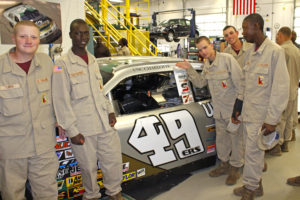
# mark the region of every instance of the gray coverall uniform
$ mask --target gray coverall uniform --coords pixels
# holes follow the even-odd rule
[[[259,187],[259,183],[262,176],[262,172],[264,165],[264,151],[259,149],[257,144],[258,132],[264,123],[275,125],[279,122],[281,114],[287,105],[289,92],[289,77],[286,65],[284,53],[283,49],[267,38],[255,52],[254,46],[247,54],[245,58],[245,65],[243,69],[245,78],[243,83],[244,91],[242,116],[245,136],[246,139],[245,144],[245,162],[243,174],[243,180],[244,184],[248,189],[253,190]]]
[[[117,55],[120,56],[131,56],[129,48],[126,46],[124,46],[118,50]]]
[[[52,104],[51,89],[51,80],[53,64],[50,58],[46,54],[38,53],[33,57],[29,71],[27,75],[10,57],[8,52],[0,57],[0,189],[3,200],[16,200],[25,199],[25,185],[27,178],[31,186],[33,198],[39,200],[56,200],[58,191],[57,188],[56,176],[58,168],[58,159],[55,152],[56,137],[55,136],[55,118]]]
[[[53,103],[58,123],[67,133],[69,137],[73,137],[81,133],[85,138],[85,143],[81,145],[72,144],[72,148],[75,156],[79,164],[82,174],[82,180],[85,190],[84,199],[100,198],[99,187],[97,183],[97,159],[100,161],[101,169],[103,173],[103,181],[107,195],[115,195],[121,191],[122,173],[122,164],[120,140],[116,130],[109,125],[108,114],[114,112],[111,104],[102,91],[103,84],[101,75],[96,61],[94,56],[88,53],[88,64],[81,58],[69,50],[67,54],[56,60],[54,69],[52,86],[53,88]]]
[[[189,80],[197,87],[202,88],[208,84],[212,98],[212,102],[214,110],[214,115],[216,126],[216,144],[218,157],[221,161],[225,162],[229,161],[230,165],[237,167],[241,167],[243,164],[243,135],[238,133],[234,134],[228,132],[226,129],[232,114],[233,108],[236,98],[242,99],[242,92],[240,82],[242,75],[242,71],[237,61],[229,54],[216,52],[216,57],[211,65],[208,60],[204,63],[203,72],[200,74],[191,67],[187,70]]]
[[[242,48],[240,50],[238,54],[232,49],[231,45],[230,45],[226,48],[224,49],[224,53],[228,53],[230,54],[236,59],[240,66],[242,68],[244,64],[245,57],[247,50],[253,46],[254,45],[246,42],[243,42],[242,44]]]
[[[295,109],[298,93],[299,78],[300,64],[300,52],[299,52],[297,47],[293,44],[291,40],[289,40],[285,42],[280,46],[284,49],[287,67],[289,73],[290,81],[290,91],[289,100],[287,106],[281,117],[280,123],[277,129],[280,134],[280,137],[279,144],[282,145],[284,141],[289,141],[291,140],[293,125],[293,120],[294,118],[293,113],[293,109]]]

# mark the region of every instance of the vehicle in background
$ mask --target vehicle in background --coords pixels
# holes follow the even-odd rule
[[[179,42],[179,37],[186,37],[190,35],[191,29],[191,24],[190,20],[186,19],[170,19],[160,23],[158,26],[152,26],[150,29],[150,38],[164,38],[169,42],[176,41],[174,42]],[[199,35],[199,34],[198,30],[195,30],[195,37],[196,39]]]
[[[3,13],[4,17],[9,21],[9,23],[12,27],[18,22],[24,20],[29,20],[34,22],[40,29],[40,39],[42,44],[51,43],[52,43],[58,39],[61,35],[61,31],[55,22],[50,18],[40,13],[37,9],[32,6],[27,4],[20,3],[18,4],[13,6],[5,9]]]

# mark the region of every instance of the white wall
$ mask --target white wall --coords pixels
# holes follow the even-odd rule
[[[84,0],[44,0],[42,1],[56,3],[60,3],[61,9],[62,32],[62,43],[63,53],[66,53],[69,48],[70,48],[72,44],[70,39],[69,36],[69,28],[71,21],[72,21],[77,18],[81,18],[84,19],[85,17],[84,4]],[[0,43],[0,54],[6,53],[9,49],[13,47],[15,45],[1,45]],[[48,54],[48,45],[40,45],[38,51],[43,52]]]
[[[287,26],[293,29],[294,7],[294,0],[256,0],[257,5],[256,6],[256,13],[261,14],[265,21],[265,23],[264,27],[266,32],[266,28],[270,28],[272,40],[275,40],[276,34],[279,28],[283,26]],[[241,36],[242,30],[242,22],[246,15],[232,15],[232,1],[229,1],[228,16],[228,24],[233,25],[237,28],[240,33],[240,37]]]

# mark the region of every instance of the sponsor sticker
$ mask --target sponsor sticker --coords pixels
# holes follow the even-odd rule
[[[136,175],[136,171],[131,172],[126,174],[123,174],[123,182],[125,182],[133,179],[137,177]]]
[[[125,162],[127,163],[123,163],[122,170],[123,172],[127,172],[129,169],[129,162]]]
[[[215,152],[215,144],[207,146],[207,153],[211,153]]]
[[[137,177],[145,176],[146,174],[145,168],[140,168],[142,169],[138,169],[137,172]]]

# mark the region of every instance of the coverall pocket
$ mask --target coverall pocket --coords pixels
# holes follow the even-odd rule
[[[22,88],[11,88],[13,89],[1,90],[0,91],[0,112],[5,116],[13,116],[19,114],[23,112],[23,106],[24,102],[22,101],[22,97],[24,96]]]
[[[88,97],[90,94],[90,89],[88,81],[86,76],[75,76],[77,77],[72,77],[70,78],[72,86],[71,85],[72,89],[71,94],[72,99],[80,99],[86,97]]]

